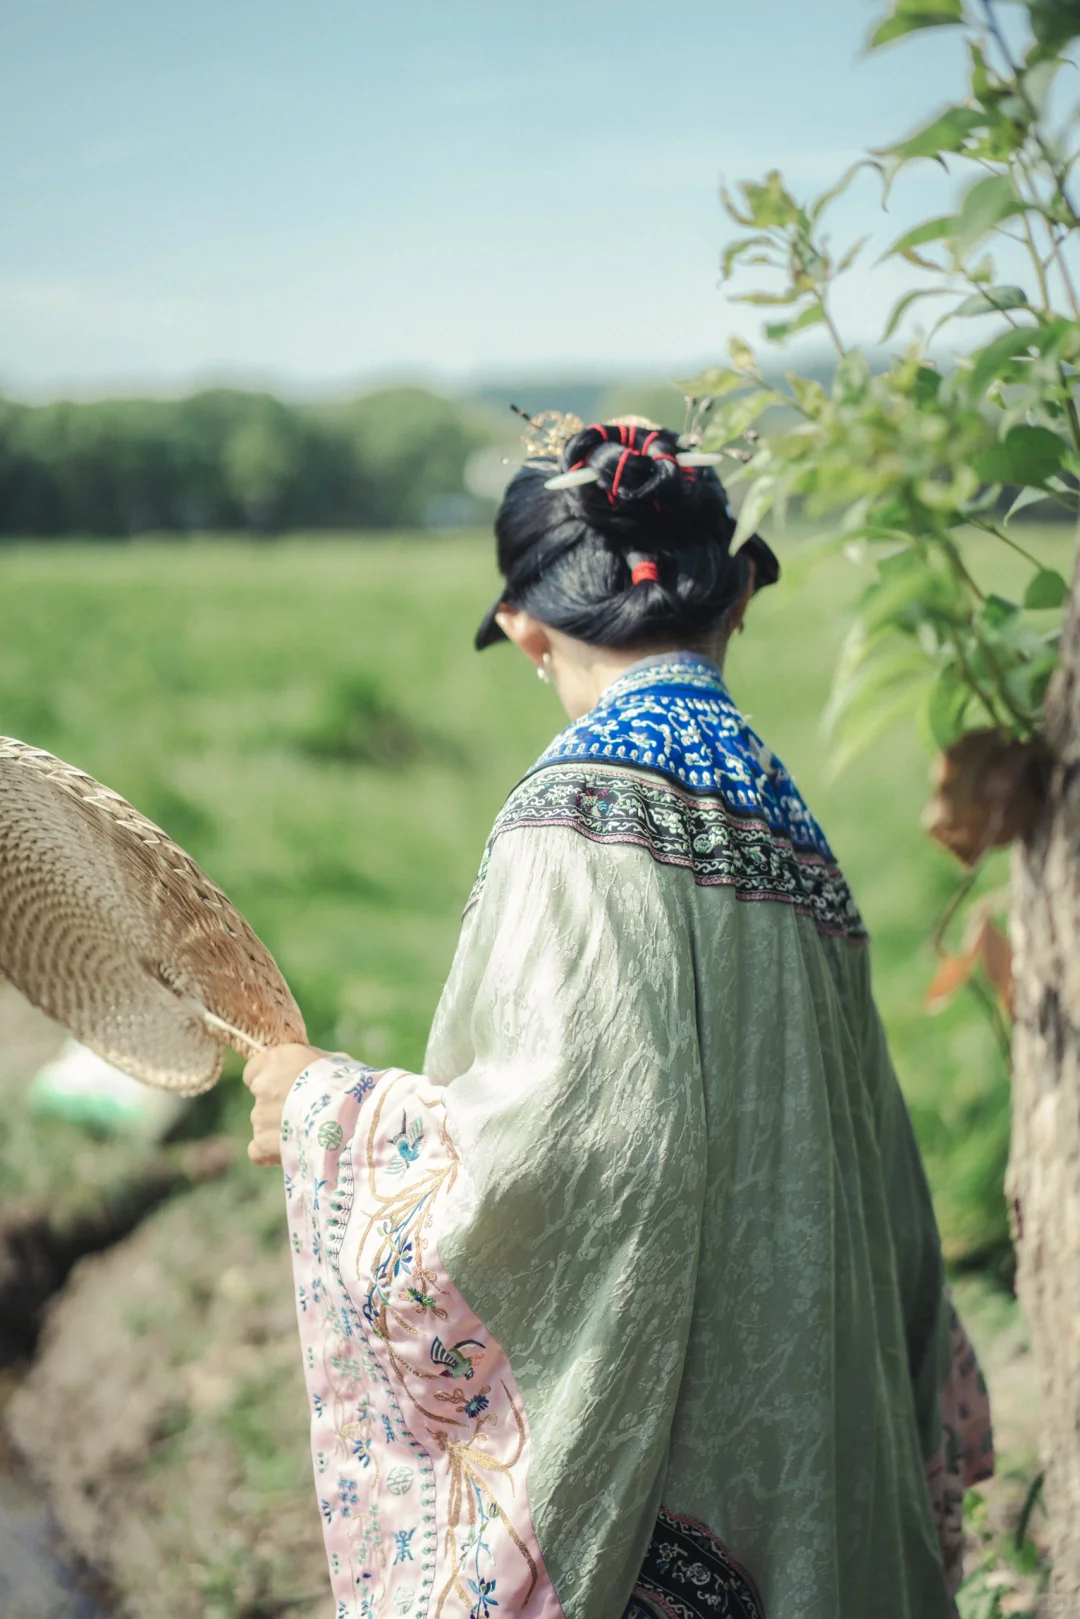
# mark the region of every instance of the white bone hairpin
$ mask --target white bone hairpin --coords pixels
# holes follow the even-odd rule
[[[556,475],[545,481],[544,488],[550,490],[565,489],[598,481],[599,474],[590,467],[583,467]]]
[[[553,490],[571,488],[598,481],[599,475],[592,467],[583,467],[556,475],[545,481],[544,489]],[[689,468],[712,466],[722,462],[723,456],[717,452],[678,452],[676,459],[680,467]]]

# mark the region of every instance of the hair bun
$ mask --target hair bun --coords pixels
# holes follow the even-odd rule
[[[582,486],[580,495],[604,496],[609,507],[627,509],[644,502],[668,504],[681,497],[685,481],[692,475],[677,462],[678,438],[672,431],[637,420],[624,419],[613,423],[590,425],[574,435],[566,444],[562,457],[563,471],[575,471],[587,468],[596,474],[596,484]]]

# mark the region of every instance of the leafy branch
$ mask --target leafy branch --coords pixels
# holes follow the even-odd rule
[[[1006,742],[1039,739],[1046,687],[1056,665],[1066,581],[1019,542],[1009,526],[1024,507],[1050,499],[1075,514],[1080,473],[1080,417],[1075,392],[1080,353],[1080,310],[1067,256],[1080,237],[1071,189],[1078,119],[1055,128],[1052,89],[1067,47],[1080,33],[1080,15],[1071,0],[1022,0],[1030,35],[1021,55],[1011,48],[992,0],[977,0],[974,14],[959,0],[896,0],[869,42],[877,50],[919,29],[954,26],[967,35],[967,94],[911,134],[853,166],[823,196],[799,202],[776,171],[722,193],[727,212],[742,231],[723,252],[722,273],[728,283],[761,269],[770,282],[732,293],[735,301],[784,313],[764,325],[764,337],[778,345],[819,326],[837,354],[831,387],[789,371],[781,384],[766,378],[749,343],[734,338],[729,361],[685,385],[695,401],[698,435],[707,448],[723,448],[736,460],[734,479],[749,484],[740,520],[742,534],[796,501],[808,517],[835,525],[835,545],[855,545],[878,559],[840,658],[826,716],[840,764],[897,714],[920,707],[937,747],[947,749],[968,731],[992,726]],[[943,370],[917,340],[877,374],[844,337],[834,314],[836,283],[860,257],[864,241],[835,257],[824,230],[826,212],[862,169],[878,173],[887,192],[903,168],[923,160],[968,173],[954,214],[924,220],[898,237],[878,263],[899,257],[932,281],[904,292],[885,323],[886,342],[918,301],[950,298],[934,329],[977,316],[997,322],[991,335]],[[980,559],[993,542],[1023,558],[1031,571],[1019,601],[1008,601],[979,583]],[[999,281],[988,247],[999,237],[1024,248],[1032,268],[1026,287]]]

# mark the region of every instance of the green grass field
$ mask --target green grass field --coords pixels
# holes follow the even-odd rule
[[[508,647],[476,656],[470,638],[496,583],[489,537],[470,535],[170,544],[41,544],[0,550],[0,730],[49,749],[118,789],[183,843],[232,896],[275,952],[305,1012],[311,1037],[376,1061],[417,1065],[486,833],[503,797],[563,722],[554,697]],[[926,795],[927,756],[912,726],[893,731],[836,781],[829,780],[818,724],[847,604],[860,586],[860,570],[839,558],[761,596],[731,654],[728,674],[736,698],[793,772],[836,846],[872,932],[878,994],[927,1158],[949,1251],[959,1258],[1001,1247],[1006,1232],[1000,1186],[1007,1141],[1007,1087],[1001,1059],[973,997],[930,1020],[920,1001],[933,970],[929,931],[957,876],[952,861],[925,841],[917,822]],[[1063,562],[1069,538],[1048,533],[1036,542]],[[994,576],[999,589],[1010,585],[1007,561]]]

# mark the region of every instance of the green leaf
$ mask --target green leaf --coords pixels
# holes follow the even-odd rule
[[[968,40],[968,49],[971,68],[971,86],[974,96],[984,107],[991,106],[1000,98],[1000,82],[996,75],[992,74],[987,62],[984,50],[975,40]]]
[[[693,398],[722,397],[729,393],[753,386],[752,381],[745,373],[725,367],[713,367],[705,370],[693,378],[675,383],[684,396]]]
[[[903,649],[860,663],[853,673],[839,673],[829,698],[822,721],[822,733],[836,744],[830,762],[829,774],[835,776],[861,751],[892,723],[918,706],[933,672],[933,665],[925,655],[915,650]]]
[[[750,392],[717,404],[708,417],[706,425],[706,448],[720,448],[741,437],[771,405],[788,403],[786,396],[775,390],[755,389]]]
[[[1024,211],[1024,205],[1017,197],[1010,179],[1007,175],[991,175],[975,182],[965,194],[957,218],[954,239],[956,255],[961,259],[997,225],[1006,219]]]
[[[796,302],[802,294],[800,288],[792,288],[783,293],[753,292],[730,297],[730,301],[748,304],[754,306],[764,306],[773,307],[788,306]]]
[[[722,277],[725,281],[732,276],[735,263],[743,254],[755,248],[773,246],[773,239],[765,234],[759,233],[749,237],[743,238],[727,246],[722,255]]]
[[[878,149],[878,155],[889,157],[897,163],[904,163],[919,157],[936,158],[943,153],[955,153],[962,150],[969,135],[976,129],[985,126],[987,116],[980,110],[959,106],[952,106],[904,140],[890,147]]]
[[[1046,52],[1057,52],[1070,41],[1080,35],[1080,14],[1074,0],[1035,0],[1028,7],[1032,30],[1040,47]]]
[[[1054,80],[1062,64],[1060,58],[1051,57],[1038,60],[1023,76],[1023,86],[1028,102],[1034,107],[1037,118],[1042,116]]]
[[[981,452],[972,459],[972,467],[980,478],[995,483],[1028,486],[1044,486],[1060,467],[1066,447],[1065,442],[1047,428],[1027,425],[1014,426],[997,444]]]
[[[748,492],[738,516],[736,530],[732,540],[732,550],[736,549],[746,539],[754,533],[776,500],[778,492],[775,479],[763,477],[752,485]]]
[[[1035,343],[1037,335],[1035,330],[1026,328],[1007,331],[977,352],[968,383],[969,396],[974,400],[980,399],[991,381],[995,380],[1004,364],[1017,356],[1030,350]]]
[[[739,372],[753,372],[756,368],[756,359],[753,351],[749,344],[736,334],[730,337],[728,343],[728,351],[733,367]]]
[[[927,716],[933,738],[939,749],[943,751],[952,744],[962,732],[965,714],[972,696],[971,688],[955,664],[948,664],[940,673],[930,694],[927,711]]]
[[[744,227],[751,226],[756,222],[751,216],[737,206],[731,194],[725,186],[720,185],[720,197],[725,210],[731,218]]]
[[[1027,294],[1022,287],[1007,285],[989,287],[966,298],[952,313],[956,316],[969,317],[1027,306],[1028,302]]]
[[[814,302],[797,317],[791,321],[766,324],[764,328],[766,337],[772,341],[781,341],[794,334],[811,326],[823,323],[827,317],[822,303]]]
[[[1013,665],[1007,673],[1005,682],[1006,688],[1014,702],[1037,717],[1041,708],[1049,682],[1059,662],[1056,646],[1047,645],[1031,660]]]
[[[786,373],[785,378],[797,403],[808,416],[817,416],[828,401],[828,395],[822,383],[815,379],[805,379],[794,373]]]
[[[903,554],[903,564],[889,569],[890,558],[878,567],[882,579],[867,590],[860,606],[860,616],[869,635],[887,629],[914,634],[922,623],[951,617],[956,600],[955,588],[946,576],[929,568],[919,554],[910,551]]]
[[[952,291],[949,287],[915,289],[904,294],[894,305],[881,340],[886,341],[893,335],[908,309],[916,302],[927,297],[939,296]]]
[[[1068,597],[1068,585],[1062,575],[1052,569],[1041,569],[1030,581],[1024,596],[1024,607],[1031,609],[1050,609],[1060,607]]]
[[[850,349],[844,353],[835,366],[832,382],[832,396],[835,400],[852,403],[863,400],[871,380],[870,363],[858,349]]]
[[[838,263],[835,273],[837,277],[841,275],[851,267],[870,238],[868,234],[857,239],[849,248]]]
[[[1050,498],[1045,489],[1023,489],[1017,496],[1004,516],[1004,522],[1008,522],[1020,511],[1031,505]]]
[[[881,256],[879,263],[894,255],[907,256],[913,248],[949,237],[955,228],[955,217],[950,215],[933,218],[903,233]]]
[[[871,36],[868,48],[873,49],[880,47],[911,32],[926,28],[959,24],[964,20],[960,0],[915,0],[914,4],[901,0],[892,15],[880,24]]]
[[[870,158],[863,158],[851,164],[844,172],[836,183],[817,197],[809,207],[809,220],[815,224],[823,212],[847,187],[856,174],[865,167],[872,167],[880,171],[880,165]]]
[[[784,186],[779,170],[770,170],[763,182],[743,182],[740,187],[746,202],[747,210],[753,223],[759,227],[780,226],[790,224],[798,218],[799,208]]]
[[[979,622],[983,629],[991,632],[992,637],[1004,627],[1012,623],[1020,612],[1020,605],[996,594],[990,594],[983,603],[979,615]]]

